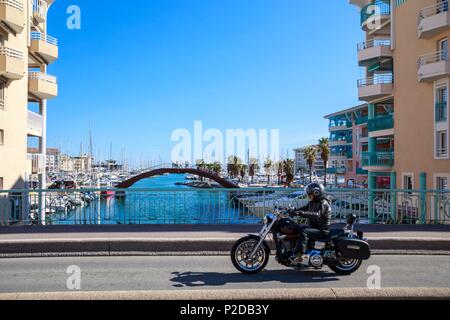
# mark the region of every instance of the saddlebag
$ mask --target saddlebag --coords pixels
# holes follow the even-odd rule
[[[345,237],[342,237],[335,240],[335,246],[337,251],[345,258],[352,259],[356,259],[367,260],[371,257],[370,247],[368,243],[362,240],[358,239],[353,239]]]

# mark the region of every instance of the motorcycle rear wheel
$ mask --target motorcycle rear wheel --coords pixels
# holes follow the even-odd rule
[[[270,249],[267,243],[265,242],[261,245],[253,259],[249,259],[248,256],[253,250],[259,241],[259,237],[255,236],[249,236],[241,239],[236,242],[231,251],[231,259],[233,264],[236,269],[242,273],[247,274],[256,274],[262,271],[266,266],[268,262],[270,254]]]
[[[339,264],[333,265],[329,265],[330,269],[336,273],[340,275],[350,275],[355,272],[360,268],[362,264],[362,260],[356,259],[349,259],[341,258],[338,263]]]

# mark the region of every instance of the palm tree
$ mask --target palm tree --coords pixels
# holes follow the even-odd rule
[[[317,157],[317,152],[316,148],[310,146],[304,149],[304,158],[306,161],[309,167],[310,173],[310,182],[312,182],[312,169]]]
[[[227,170],[231,178],[235,178],[239,176],[240,172],[240,167],[242,163],[241,159],[240,159],[236,156],[230,156],[228,159]]]
[[[319,150],[321,158],[323,161],[325,170],[324,175],[324,185],[326,188],[327,182],[327,167],[330,155],[329,139],[327,138],[323,138],[319,140],[318,150]]]
[[[205,171],[206,167],[207,169],[207,164],[205,163],[203,159],[200,159],[196,161],[196,165],[197,169],[201,171]],[[203,177],[200,177],[200,181],[203,181]]]
[[[264,164],[264,166],[265,172],[268,178],[268,185],[270,185],[270,179],[272,171],[273,163],[271,159],[269,158],[267,158]]]
[[[243,181],[245,177],[247,169],[247,165],[243,164],[240,164],[239,167],[239,172],[242,180],[240,181]]]
[[[257,159],[253,158],[252,157],[249,161],[249,175],[251,178],[251,182],[253,183],[254,176],[259,169],[259,164]]]
[[[211,171],[215,173],[218,177],[221,173],[222,169],[222,164],[218,161],[216,162],[214,162],[211,166]]]
[[[283,161],[279,161],[275,163],[275,168],[277,175],[277,184],[280,185],[281,183],[281,178],[283,174]]]
[[[286,159],[283,163],[283,170],[286,177],[286,184],[289,188],[290,186],[294,180],[294,160],[290,159]]]

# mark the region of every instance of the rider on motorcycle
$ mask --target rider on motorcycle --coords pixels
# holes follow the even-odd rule
[[[324,186],[318,183],[311,183],[305,189],[310,201],[307,205],[301,208],[289,210],[289,215],[293,217],[297,216],[308,219],[308,225],[299,225],[299,237],[295,248],[289,258],[293,261],[301,261],[303,256],[307,249],[308,241],[315,241],[321,238],[325,235],[325,231],[329,230],[331,222],[331,211],[330,201],[326,195]]]

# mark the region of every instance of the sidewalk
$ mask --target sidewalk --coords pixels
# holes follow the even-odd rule
[[[229,252],[235,241],[249,233],[254,234],[259,232],[261,226],[231,225],[121,225],[101,226],[72,226],[22,227],[0,228],[0,256],[19,255],[39,256],[46,255],[114,255],[168,253],[196,253]],[[369,238],[372,249],[377,250],[446,251],[450,251],[450,226],[428,225],[360,225],[356,228],[365,232],[365,237]]]

